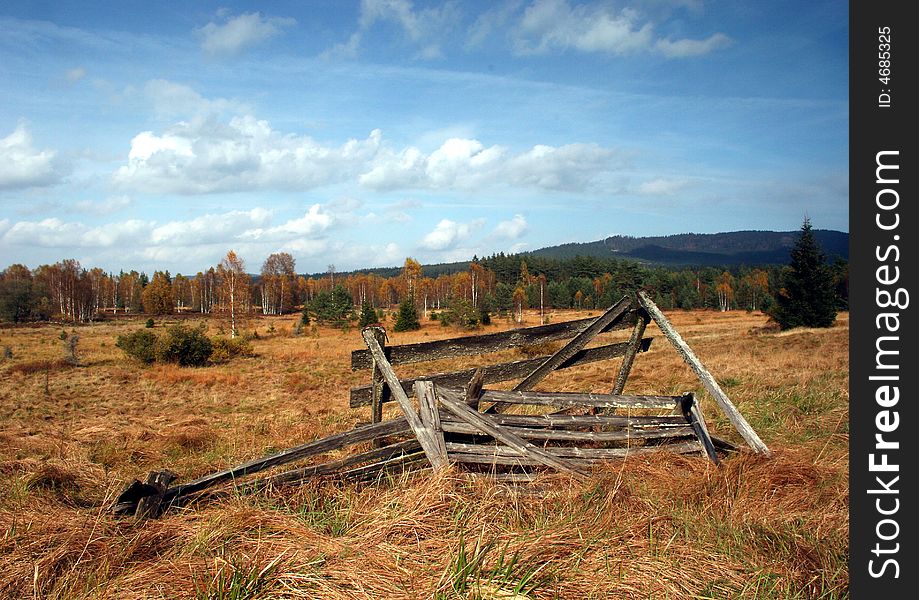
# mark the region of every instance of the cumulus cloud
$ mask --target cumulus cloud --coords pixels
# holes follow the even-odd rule
[[[366,140],[350,140],[339,147],[325,146],[307,136],[285,135],[273,130],[268,122],[248,115],[235,117],[225,124],[212,119],[178,123],[159,135],[149,131],[138,134],[132,140],[127,164],[119,168],[114,175],[116,185],[129,189],[187,194],[266,189],[304,190],[339,181],[355,174],[375,153],[380,143],[381,133],[375,129]]]
[[[246,106],[238,102],[221,98],[213,99],[207,99],[189,86],[164,79],[155,79],[147,82],[144,87],[144,94],[151,103],[156,114],[161,117],[168,117],[181,116],[202,118],[227,112],[243,112],[247,110]]]
[[[266,239],[274,241],[279,240],[286,240],[296,237],[311,236],[322,232],[329,228],[334,222],[334,217],[323,209],[320,204],[313,204],[303,216],[292,219],[280,225],[265,229],[259,228],[249,230],[244,232],[241,237],[254,240]]]
[[[526,233],[529,228],[528,224],[524,216],[520,214],[516,214],[512,219],[506,221],[502,221],[498,223],[493,232],[495,236],[508,239],[517,239]]]
[[[290,18],[265,17],[259,13],[245,13],[234,17],[226,18],[220,23],[211,22],[195,31],[201,37],[201,48],[210,55],[236,55],[244,49],[261,43],[281,33],[284,28],[293,26],[297,20]]]
[[[421,247],[430,250],[440,251],[445,250],[452,249],[465,240],[475,231],[481,228],[484,224],[485,220],[480,218],[467,223],[460,223],[447,219],[442,219],[431,232],[425,235],[421,243]]]
[[[25,122],[20,122],[12,133],[5,137],[0,139],[0,190],[19,189],[53,185],[59,182],[63,175],[63,167],[57,159],[57,153],[53,150],[41,150],[34,148],[31,132]]]
[[[154,228],[151,232],[150,239],[152,243],[160,245],[164,244],[177,245],[203,244],[237,239],[246,232],[266,225],[270,220],[271,214],[268,210],[258,207],[247,211],[232,211],[221,214],[208,214],[190,220],[180,221],[173,221]]]
[[[84,200],[74,203],[73,208],[76,212],[98,215],[104,215],[124,209],[132,204],[132,199],[128,196],[122,195],[107,198],[103,200],[96,201],[90,200]]]
[[[703,55],[724,47],[730,43],[730,38],[719,32],[704,40],[676,39],[658,39],[654,31],[654,24],[633,8],[614,9],[603,5],[570,5],[567,0],[536,0],[525,9],[515,33],[514,50],[521,55],[545,53],[554,50],[572,49],[583,52],[623,55],[655,51],[668,58],[683,58]]]
[[[97,227],[90,227],[80,222],[67,222],[55,217],[37,221],[21,221],[10,226],[0,239],[4,244],[30,246],[74,248],[91,248],[110,247],[123,242],[134,241],[148,230],[150,224],[139,220],[130,220],[118,223],[112,223]]]

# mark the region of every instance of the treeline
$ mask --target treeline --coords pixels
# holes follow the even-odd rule
[[[664,309],[765,310],[780,292],[784,266],[679,268],[651,267],[629,260],[577,256],[563,260],[527,255],[495,255],[471,261],[466,271],[433,273],[412,259],[386,277],[378,272],[336,273],[332,267],[325,275],[297,275],[294,257],[284,252],[269,255],[257,276],[248,275],[242,258],[230,251],[219,264],[191,276],[156,270],[151,276],[135,271],[112,273],[98,268],[85,269],[73,258],[33,269],[16,264],[0,272],[0,321],[13,322],[59,319],[81,323],[110,315],[130,313],[157,315],[177,313],[224,314],[235,332],[238,320],[252,314],[277,315],[298,311],[340,287],[355,306],[391,307],[410,297],[422,311],[447,309],[459,301],[485,311],[522,313],[525,308],[551,309],[568,308],[594,309],[609,306],[627,293],[637,288],[648,290]],[[839,309],[848,308],[848,264],[839,260],[831,266]]]

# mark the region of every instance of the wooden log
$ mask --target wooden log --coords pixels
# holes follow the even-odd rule
[[[636,321],[629,340],[627,349],[623,356],[623,359],[618,372],[615,383],[611,391],[612,394],[622,394],[636,356],[640,350],[642,338],[644,334],[649,318],[643,310],[636,320]]]
[[[593,323],[596,318],[587,318],[578,320],[510,330],[502,332],[412,344],[385,347],[384,353],[391,365],[403,364],[490,353],[511,348],[571,338]],[[372,368],[373,360],[369,351],[365,349],[351,351],[351,370],[359,370]],[[633,313],[626,316],[623,321],[612,324],[602,331],[609,331],[630,327],[635,317]]]
[[[578,352],[584,348],[595,336],[608,327],[622,321],[624,316],[630,308],[630,300],[624,296],[620,301],[608,309],[593,322],[552,355],[514,387],[515,391],[529,390],[543,379],[551,372],[573,357]],[[495,409],[500,411],[500,407]]]
[[[542,464],[564,472],[570,473],[579,477],[582,473],[575,467],[569,466],[566,462],[555,457],[513,434],[505,431],[491,419],[478,412],[473,410],[463,402],[458,402],[448,397],[437,395],[442,406],[461,420],[474,426],[482,433],[490,436],[516,451],[520,456],[531,459]]]
[[[477,368],[469,382],[465,387],[464,396],[465,403],[475,410],[478,410],[479,406],[479,399],[485,379],[484,371],[480,368]]]
[[[418,451],[421,447],[417,440],[410,439],[385,446],[337,460],[285,472],[266,478],[259,482],[255,482],[252,487],[257,488],[287,485],[304,481],[313,477],[336,474],[349,467],[363,463],[392,459]]]
[[[543,447],[542,450],[561,459],[572,458],[584,460],[605,460],[624,457],[632,455],[666,451],[677,453],[688,453],[699,452],[700,448],[698,441],[692,441],[669,444],[629,447],[625,448],[589,448],[567,447]],[[510,458],[519,458],[518,454],[511,448],[505,446],[490,444],[473,444],[450,442],[446,444],[449,457],[455,454]]]
[[[689,437],[696,435],[690,425],[680,426],[645,428],[628,427],[618,431],[576,431],[553,429],[542,429],[519,427],[503,425],[503,429],[512,433],[523,439],[534,440],[611,443],[616,442],[627,442],[631,440],[658,439]],[[459,421],[442,421],[443,432],[470,435],[477,435],[478,431],[475,427]]]
[[[415,390],[415,395],[418,401],[420,418],[425,427],[430,433],[437,451],[440,457],[440,461],[442,465],[448,465],[447,461],[446,450],[444,444],[444,440],[434,387],[434,384],[429,381],[418,381],[414,384]]]
[[[370,350],[376,363],[382,374],[393,396],[398,403],[408,423],[432,465],[436,469],[448,467],[448,463],[441,454],[434,437],[433,432],[424,425],[415,410],[399,380],[385,356],[371,329],[364,329],[362,333],[362,337]]]
[[[340,449],[349,445],[372,440],[379,437],[406,433],[412,430],[404,417],[363,426],[344,432],[330,436],[235,466],[226,470],[210,474],[187,483],[169,488],[164,497],[164,501],[171,501],[184,495],[198,492],[218,484],[308,457]]]
[[[652,300],[644,292],[638,291],[638,297],[641,304],[684,360],[693,370],[705,388],[717,402],[722,411],[727,417],[741,436],[754,451],[769,456],[771,452],[724,392],[711,374],[705,367]]]
[[[717,465],[720,463],[712,441],[709,435],[705,422],[692,393],[686,393],[681,400],[680,405],[681,412],[690,424],[695,434],[701,445],[703,455],[705,455]]]
[[[522,378],[545,361],[547,356],[481,367],[484,374],[484,383],[494,383]],[[565,369],[621,356],[627,350],[627,343],[623,342],[581,350],[568,360],[557,368]],[[463,387],[475,373],[475,369],[466,369],[460,371],[431,374],[401,380],[402,388],[407,394],[412,392],[415,381],[421,379],[432,381],[436,386]],[[371,404],[371,386],[359,386],[350,389],[350,407],[355,408]],[[651,346],[652,338],[645,338],[642,342],[642,353]],[[391,398],[384,397],[384,402]]]
[[[382,421],[382,411],[384,400],[384,396],[389,396],[389,388],[384,384],[384,380],[380,370],[374,361],[371,376],[371,422],[376,423]],[[382,327],[372,327],[374,337],[380,345],[385,350],[385,345],[387,338],[385,331]]]
[[[672,410],[679,405],[680,396],[651,396],[621,395],[563,392],[544,392],[493,390],[484,390],[479,397],[479,402],[492,402],[509,404],[566,407],[616,408],[639,409]],[[454,399],[459,399],[462,395],[462,391],[439,388],[439,393],[448,395]]]
[[[153,493],[138,499],[135,517],[140,520],[148,518],[156,518],[160,513],[164,504],[164,496],[167,491],[169,484],[176,479],[177,475],[171,471],[165,470],[155,472],[150,472],[144,484],[155,491]]]
[[[574,428],[597,427],[687,427],[686,419],[682,416],[617,416],[595,415],[568,415],[558,414],[536,415],[496,414],[487,416],[499,426],[535,427],[540,428],[551,427]],[[450,414],[442,412],[441,416],[442,426],[446,428],[446,422],[458,420]]]

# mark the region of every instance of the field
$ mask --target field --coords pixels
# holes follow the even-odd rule
[[[672,312],[667,315],[774,453],[768,460],[745,452],[730,456],[719,469],[700,456],[657,455],[611,462],[583,484],[559,475],[546,475],[532,491],[468,479],[456,469],[435,476],[428,470],[365,485],[323,481],[261,494],[236,494],[168,512],[163,518],[142,523],[109,515],[106,508],[127,482],[159,468],[170,468],[184,480],[368,421],[370,408],[349,409],[347,387],[368,382],[367,372],[350,372],[349,351],[362,347],[359,333],[309,325],[300,336],[291,335],[295,317],[253,319],[255,355],[212,367],[144,366],[128,361],[114,343],[117,335],[143,326],[143,319],[112,321],[63,330],[79,335],[77,366],[66,363],[61,324],[0,329],[0,348],[9,347],[13,358],[0,359],[0,598],[28,598],[834,598],[848,598],[848,316],[843,312],[832,329],[770,332],[761,313]],[[696,391],[713,434],[741,443],[689,369],[652,324],[647,334],[656,338],[649,352],[638,357],[625,392],[671,394]],[[608,392],[619,364],[614,360],[554,373],[536,389]],[[390,343],[397,344],[456,336],[459,332],[428,321],[421,331],[390,335]],[[553,322],[589,316],[575,311],[551,314]],[[461,368],[461,361],[440,361],[437,370]],[[487,332],[511,327],[501,318]],[[627,331],[600,337],[625,340]]]

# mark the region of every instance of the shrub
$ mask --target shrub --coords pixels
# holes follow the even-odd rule
[[[148,328],[152,328],[156,325],[153,318],[148,318],[145,323],[145,327]]]
[[[168,328],[165,335],[158,339],[155,348],[157,361],[177,363],[181,366],[200,366],[206,364],[212,353],[213,349],[211,340],[205,335],[202,327],[192,329],[183,325],[176,325]]]
[[[144,330],[138,330],[131,333],[118,336],[115,345],[127,354],[128,356],[146,364],[152,363],[156,358],[155,347],[158,339],[156,334],[152,332]]]
[[[479,323],[479,311],[476,310],[469,301],[462,299],[457,299],[452,302],[450,309],[440,316],[442,321],[466,329],[474,329],[478,327]]]
[[[331,291],[323,291],[318,293],[314,299],[311,306],[316,315],[317,320],[337,326],[341,326],[350,318],[353,313],[353,302],[351,296],[344,287],[339,284]]]
[[[398,315],[394,329],[396,331],[402,331],[417,330],[421,328],[414,302],[412,298],[408,296],[400,305]]]
[[[251,356],[253,352],[251,343],[247,340],[243,338],[236,338],[216,337],[211,340],[212,346],[212,352],[210,356],[210,362],[217,364],[224,363],[237,356]]]

